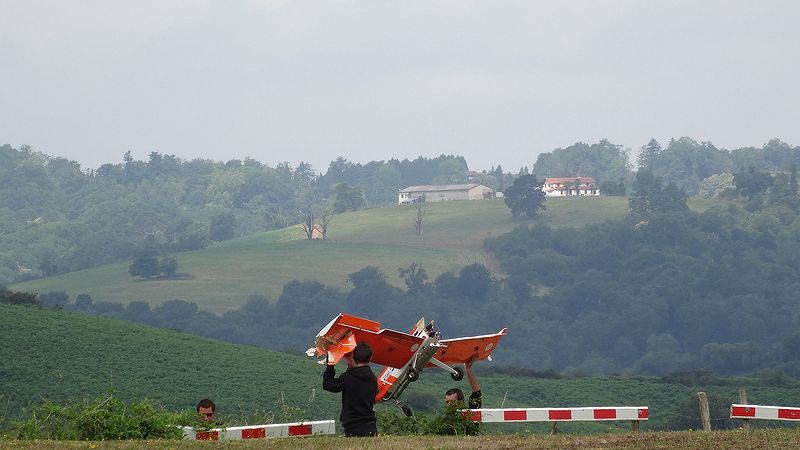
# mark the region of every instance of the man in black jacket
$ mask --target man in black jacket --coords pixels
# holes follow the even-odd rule
[[[354,350],[343,357],[348,364],[348,368],[341,376],[337,377],[334,366],[329,364],[323,374],[323,389],[330,392],[342,392],[342,408],[340,419],[346,436],[377,436],[376,418],[373,408],[374,400],[377,393],[377,380],[369,365],[372,355],[372,350],[367,343],[362,342],[357,344]]]

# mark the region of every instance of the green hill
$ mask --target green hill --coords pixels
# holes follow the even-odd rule
[[[3,337],[0,358],[0,429],[4,418],[20,417],[26,405],[48,399],[61,402],[96,397],[114,388],[124,397],[131,399],[149,398],[174,410],[192,407],[199,398],[210,397],[219,405],[221,417],[238,423],[249,418],[256,422],[273,416],[280,420],[284,411],[300,408],[289,419],[330,419],[338,416],[339,397],[320,390],[320,367],[307,357],[220,342],[177,332],[146,327],[125,322],[55,310],[0,304],[0,333]],[[709,393],[716,428],[726,424],[726,408],[738,398],[738,388],[745,387],[753,404],[792,404],[800,395],[800,384],[795,380],[778,377],[709,379],[695,385],[684,385],[652,377],[630,378],[542,378],[536,373],[498,367],[499,362],[483,362],[476,368],[484,395],[484,407],[623,406],[650,406],[652,419],[642,428],[655,429],[677,423],[691,427],[696,414],[696,391],[703,390]],[[456,383],[440,370],[430,370],[405,392],[404,399],[418,410],[438,410],[444,390],[455,385],[468,390],[467,380]],[[563,424],[565,432],[598,432],[628,429],[626,422],[600,424]],[[524,428],[537,432],[547,432],[547,424],[537,424]],[[507,425],[495,425],[486,431],[510,431]],[[392,404],[384,404],[378,410],[395,410]],[[310,341],[315,330],[308,333]]]
[[[149,399],[176,410],[193,407],[200,398],[209,397],[217,402],[223,415],[236,415],[241,412],[270,411],[279,413],[282,409],[281,396],[286,405],[305,409],[309,418],[333,418],[338,408],[338,400],[334,396],[318,395],[309,404],[309,396],[315,387],[319,387],[320,369],[310,358],[247,346],[230,344],[173,331],[151,328],[120,321],[54,310],[0,304],[0,334],[4,338],[0,350],[0,420],[4,416],[15,417],[25,405],[46,399],[59,402],[92,398],[107,393],[112,387],[124,397],[132,399]]]
[[[176,298],[194,302],[203,308],[217,313],[239,308],[252,293],[276,299],[285,284],[292,280],[317,280],[331,286],[346,287],[346,276],[368,265],[379,267],[396,286],[403,286],[396,270],[413,262],[421,263],[432,279],[443,272],[458,270],[465,265],[481,261],[497,274],[500,269],[483,246],[484,239],[505,233],[517,226],[539,222],[555,226],[578,226],[623,217],[627,210],[627,199],[622,197],[598,197],[594,198],[551,199],[546,202],[547,210],[535,221],[512,217],[503,201],[465,201],[425,204],[427,214],[422,238],[415,235],[411,224],[416,212],[412,206],[393,206],[346,213],[334,217],[327,241],[307,241],[297,226],[215,244],[203,250],[175,254],[183,278],[145,281],[134,280],[128,273],[129,260],[122,262],[12,285],[11,289],[30,292],[66,291],[72,298],[81,293],[90,294],[95,301],[111,301],[125,304],[135,300],[144,300],[154,305]],[[702,210],[715,203],[707,200],[692,200],[692,209]]]

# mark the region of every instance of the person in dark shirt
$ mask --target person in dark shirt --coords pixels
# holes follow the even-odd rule
[[[328,365],[323,375],[323,389],[330,392],[342,392],[342,406],[340,421],[344,429],[345,436],[351,437],[362,436],[377,436],[376,417],[373,409],[374,399],[377,394],[377,380],[369,365],[372,355],[372,350],[367,343],[362,342],[357,344],[353,351],[342,358],[348,363],[348,368],[341,376],[336,377],[334,365]]]
[[[452,388],[445,392],[444,400],[446,410],[445,415],[458,414],[458,410],[466,406],[469,409],[480,409],[482,405],[482,395],[478,381],[472,370],[473,361],[470,361],[465,364],[465,373],[469,381],[472,392],[465,405],[465,397],[463,391],[458,388]],[[442,430],[442,434],[450,435],[459,434],[475,435],[479,434],[480,430],[479,424],[471,422],[465,419],[466,423],[459,422],[459,425],[451,423]]]

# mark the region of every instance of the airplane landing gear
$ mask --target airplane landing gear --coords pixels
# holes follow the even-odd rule
[[[456,372],[450,374],[451,378],[455,381],[459,381],[463,379],[464,373],[463,369],[459,367],[455,367],[452,369]]]
[[[408,371],[406,375],[407,379],[412,382],[417,380],[419,377],[419,372],[415,369],[412,366]]]
[[[407,405],[406,404],[402,404],[400,407],[406,417],[411,417],[413,416],[413,412],[411,408]]]

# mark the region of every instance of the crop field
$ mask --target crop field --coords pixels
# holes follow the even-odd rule
[[[90,294],[95,301],[110,301],[124,304],[141,299],[154,306],[170,299],[181,299],[197,303],[201,308],[219,313],[238,308],[253,293],[276,299],[285,283],[294,280],[318,280],[326,284],[346,288],[348,274],[370,265],[379,267],[394,285],[402,286],[397,270],[414,262],[421,264],[432,278],[443,272],[454,271],[474,262],[486,264],[496,273],[499,269],[482,246],[486,238],[506,233],[515,227],[539,222],[557,226],[578,226],[593,222],[622,217],[626,213],[627,204],[625,198],[601,197],[550,200],[542,217],[534,221],[512,217],[503,201],[467,201],[427,204],[423,237],[417,237],[413,230],[412,219],[416,213],[413,206],[391,206],[341,214],[334,217],[327,241],[304,239],[302,231],[296,226],[215,244],[205,249],[175,254],[182,278],[142,281],[129,277],[127,261],[12,285],[12,289],[33,292],[66,291],[71,298],[83,293]]]
[[[306,356],[225,343],[173,331],[152,328],[115,320],[53,310],[0,304],[0,330],[4,341],[0,349],[0,380],[0,430],[13,419],[24,416],[27,406],[47,400],[62,402],[96,398],[107,394],[112,387],[118,396],[133,400],[148,398],[174,412],[191,407],[201,398],[210,397],[218,403],[220,420],[231,425],[255,424],[284,421],[333,419],[339,416],[339,396],[321,391],[321,367]],[[738,388],[746,388],[751,402],[762,404],[787,404],[800,399],[800,383],[791,380],[775,385],[758,378],[724,378],[720,383],[692,386],[670,382],[655,377],[559,378],[541,378],[530,372],[516,372],[497,367],[496,363],[485,362],[475,367],[481,383],[485,408],[516,407],[642,406],[650,407],[650,420],[641,424],[641,431],[661,430],[677,422],[690,429],[698,417],[696,395],[699,390],[707,391],[712,404],[712,421],[715,428],[731,426],[725,409],[738,399]],[[465,379],[455,384],[443,371],[430,370],[405,391],[403,398],[420,413],[434,414],[441,410],[441,394],[449,387],[469,388]],[[631,428],[627,422],[563,423],[559,429],[566,434],[623,433]],[[486,424],[485,432],[496,433],[548,434],[549,424]],[[397,411],[392,403],[377,406],[379,412]],[[309,331],[309,345],[314,332]]]

